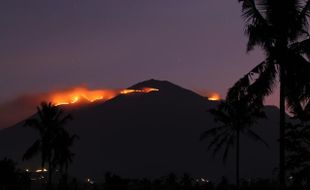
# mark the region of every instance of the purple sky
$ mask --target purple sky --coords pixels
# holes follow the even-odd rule
[[[0,0],[0,22],[1,26],[0,45],[1,76],[0,85],[1,89],[0,102],[4,102],[23,94],[43,92],[87,83],[90,88],[123,88],[144,80],[152,78],[163,80],[168,80],[187,88],[193,89],[218,91],[223,97],[231,85],[263,58],[259,51],[246,54],[246,43],[240,5],[237,0],[94,0]]]

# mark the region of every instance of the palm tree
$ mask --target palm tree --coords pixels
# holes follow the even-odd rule
[[[256,123],[258,118],[264,118],[265,116],[264,112],[261,111],[260,107],[252,106],[248,105],[246,101],[237,101],[233,103],[231,102],[221,102],[216,109],[211,109],[210,112],[215,118],[215,122],[220,123],[218,127],[213,128],[206,131],[201,135],[201,140],[205,139],[209,140],[208,150],[213,149],[213,155],[217,154],[220,150],[220,149],[224,147],[223,162],[225,162],[227,158],[230,148],[234,146],[236,147],[236,186],[238,190],[240,186],[239,180],[240,152],[240,134],[244,134],[257,141],[263,142],[266,145],[265,141],[254,132],[251,128]]]
[[[68,173],[68,168],[69,164],[73,161],[73,156],[75,155],[70,149],[72,146],[75,140],[79,138],[76,134],[71,136],[70,135],[67,131],[63,131],[63,134],[58,135],[55,140],[54,149],[54,155],[53,164],[55,167],[58,166],[59,170],[62,175],[61,181],[61,185],[63,189],[67,189]]]
[[[279,143],[280,147],[279,174],[280,189],[285,189],[285,148],[284,141],[286,108],[285,104],[286,102],[289,108],[293,107],[295,101],[301,101],[309,97],[309,92],[310,80],[307,74],[310,70],[309,62],[310,48],[310,41],[308,29],[308,19],[310,15],[310,0],[285,0],[281,1],[273,0],[239,0],[242,4],[242,11],[245,22],[245,32],[248,37],[247,51],[251,51],[255,46],[260,46],[264,51],[267,58],[263,61],[238,81],[235,84],[229,91],[227,97],[228,101],[245,97],[250,102],[257,104],[263,104],[264,98],[272,93],[277,82],[280,82],[280,136]]]
[[[24,125],[28,127],[31,127],[38,131],[40,136],[38,140],[36,140],[30,148],[24,153],[23,159],[26,160],[30,159],[39,153],[41,157],[41,166],[43,170],[46,162],[48,165],[48,188],[51,188],[52,182],[52,174],[55,167],[55,163],[56,155],[58,155],[58,149],[54,149],[58,139],[63,138],[64,134],[68,133],[63,127],[68,121],[68,120],[72,119],[70,115],[64,115],[63,111],[59,107],[54,105],[50,103],[43,102],[37,109],[37,116],[33,118],[27,119]]]
[[[77,135],[74,135],[70,136],[70,134],[68,132],[64,131],[65,133],[60,135],[56,137],[55,141],[56,141],[54,145],[55,153],[53,161],[54,161],[54,165],[58,165],[61,172],[66,174],[68,169],[69,164],[73,161],[73,156],[75,155],[70,149],[73,145],[74,141],[79,138]]]

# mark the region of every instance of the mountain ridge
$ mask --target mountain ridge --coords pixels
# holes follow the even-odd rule
[[[70,131],[80,136],[80,140],[74,145],[73,150],[76,155],[69,172],[81,178],[91,177],[98,180],[105,172],[110,171],[126,177],[157,177],[173,172],[180,174],[187,172],[195,176],[206,176],[213,179],[226,175],[231,178],[234,174],[234,158],[231,154],[229,167],[224,166],[217,159],[213,159],[210,153],[206,151],[206,144],[199,141],[199,137],[202,132],[216,125],[207,110],[216,106],[218,102],[209,100],[189,90],[185,89],[167,81],[147,80],[131,86],[128,88],[156,87],[160,90],[144,94],[140,93],[122,94],[105,102],[100,102],[81,107],[62,107],[73,115],[73,121],[67,126]],[[261,120],[257,132],[263,135],[270,144],[271,149],[267,149],[244,138],[240,161],[245,163],[241,168],[242,176],[273,176],[273,170],[276,166],[277,146],[276,137],[277,131],[274,127],[278,121],[276,117],[277,111],[274,107],[266,107],[271,120]],[[0,157],[8,156],[22,163],[21,167],[36,167],[36,161],[26,162],[21,162],[22,153],[29,147],[37,136],[35,131],[18,125],[10,129],[0,131]],[[256,166],[255,162],[264,162],[264,168]]]

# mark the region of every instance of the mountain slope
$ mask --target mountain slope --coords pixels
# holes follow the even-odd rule
[[[160,90],[145,94],[139,93],[120,95],[106,102],[100,102],[81,107],[62,107],[72,114],[74,119],[68,126],[69,130],[81,136],[74,146],[75,158],[70,169],[71,173],[82,178],[90,177],[97,179],[103,176],[105,172],[110,171],[126,177],[157,177],[173,172],[180,174],[187,172],[195,176],[203,176],[215,179],[225,175],[230,177],[234,175],[234,157],[229,158],[226,166],[222,165],[221,159],[215,159],[205,150],[206,145],[198,140],[200,135],[203,131],[215,126],[212,117],[206,110],[216,106],[217,102],[210,101],[193,92],[166,81],[148,80],[129,87],[131,89],[139,89],[145,87],[156,88]],[[254,177],[259,176],[272,177],[273,170],[276,165],[277,155],[276,141],[277,137],[277,109],[273,107],[266,107],[267,113],[270,119],[261,121],[257,130],[270,145],[270,149],[244,138],[241,139],[241,175]],[[33,142],[36,135],[31,129],[25,129],[21,125],[0,131],[0,157],[7,156],[20,161],[22,153]],[[24,162],[22,167],[33,167],[37,163]]]

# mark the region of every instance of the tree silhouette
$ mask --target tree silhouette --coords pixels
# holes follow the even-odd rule
[[[264,112],[262,112],[260,107],[253,106],[249,105],[244,101],[237,101],[233,103],[231,102],[221,102],[216,109],[211,109],[210,112],[214,117],[215,122],[219,123],[219,126],[205,131],[201,136],[201,140],[205,139],[209,140],[208,150],[213,149],[213,155],[217,154],[224,147],[223,162],[227,161],[226,160],[230,150],[234,145],[236,148],[236,186],[238,190],[240,186],[239,173],[239,168],[240,164],[239,160],[240,156],[240,134],[245,135],[257,141],[259,141],[267,145],[264,140],[251,129],[252,125],[256,124],[258,118],[264,118],[265,116]]]
[[[6,158],[2,159],[4,160],[0,160],[0,189],[3,190],[14,190],[18,189],[22,190],[26,190],[30,189],[30,184],[31,182],[30,177],[26,172],[22,172],[22,171],[16,168],[16,164],[13,160]]]
[[[291,114],[293,115],[291,119],[294,121],[287,124],[286,133],[286,149],[288,153],[287,157],[287,161],[286,168],[290,171],[293,178],[293,186],[300,189],[302,185],[310,187],[310,103],[309,101],[305,104],[300,104],[294,108],[296,108]]]
[[[255,46],[259,46],[265,51],[266,59],[259,64],[242,78],[229,90],[227,99],[238,99],[242,96],[246,96],[249,101],[258,104],[263,104],[264,98],[272,93],[278,80],[280,84],[280,132],[279,147],[280,145],[279,176],[280,188],[285,190],[285,147],[284,143],[285,125],[285,112],[286,108],[285,101],[289,108],[293,107],[296,101],[304,100],[309,97],[309,77],[307,76],[310,70],[309,66],[310,42],[308,28],[308,19],[310,15],[310,0],[289,0],[285,1],[267,0],[239,0],[242,4],[242,11],[245,22],[245,32],[248,37],[247,51],[251,51]]]
[[[59,170],[62,175],[61,180],[61,185],[63,189],[67,189],[68,175],[68,168],[69,164],[73,161],[73,156],[75,155],[70,149],[74,142],[79,137],[76,135],[69,136],[71,135],[66,131],[62,131],[62,134],[55,137],[54,151],[54,155],[53,164],[55,167],[59,166]]]
[[[41,157],[41,167],[44,168],[46,162],[48,165],[48,188],[51,188],[52,182],[52,175],[54,170],[56,166],[60,164],[61,167],[67,163],[67,161],[71,159],[71,152],[68,152],[70,146],[72,145],[73,141],[68,132],[64,129],[64,125],[68,122],[68,120],[72,119],[70,115],[64,115],[64,113],[59,107],[54,105],[50,103],[43,102],[37,109],[37,116],[33,118],[26,120],[24,125],[27,127],[31,127],[39,132],[39,139],[35,141],[31,147],[24,153],[23,159],[30,159],[39,153]],[[64,155],[60,156],[61,153],[65,153]]]

